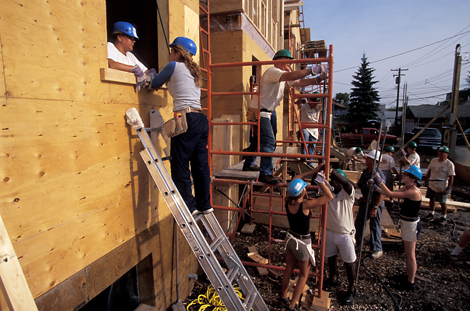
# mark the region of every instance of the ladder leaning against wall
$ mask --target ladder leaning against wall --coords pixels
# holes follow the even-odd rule
[[[197,259],[225,306],[227,310],[242,311],[251,310],[260,311],[269,310],[237,255],[213,213],[201,214],[193,217],[172,180],[147,131],[156,131],[163,134],[161,127],[145,128],[139,114],[135,108],[131,108],[126,112],[127,122],[133,126],[142,142],[144,149],[140,153],[143,160],[147,166],[148,170],[169,208],[176,222],[194,253]],[[209,244],[197,224],[200,219],[212,242]],[[239,298],[233,287],[234,282],[238,284],[242,290],[244,297],[244,302]],[[223,261],[228,269],[225,274],[219,261],[218,256]],[[161,118],[158,112],[154,112],[150,118]]]

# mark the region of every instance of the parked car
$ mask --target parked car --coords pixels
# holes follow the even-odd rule
[[[413,140],[418,144],[418,149],[422,149],[429,148],[433,150],[437,150],[441,146],[442,136],[441,132],[436,128],[426,128],[418,137]],[[406,132],[404,138],[406,143],[420,131],[422,130],[422,127],[416,127],[410,132]]]
[[[465,145],[465,142],[461,133],[457,133],[457,137],[456,144],[459,145]],[[464,131],[464,132],[467,139],[470,143],[470,128],[469,128]]]

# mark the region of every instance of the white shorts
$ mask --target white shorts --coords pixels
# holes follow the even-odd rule
[[[350,234],[342,233],[337,233],[326,229],[325,258],[336,256],[339,253],[342,259],[346,263],[351,263],[356,261],[355,248],[353,238]]]
[[[411,222],[400,219],[399,221],[401,224],[401,228],[402,240],[404,241],[413,242],[417,242],[417,225],[419,221],[419,220]]]

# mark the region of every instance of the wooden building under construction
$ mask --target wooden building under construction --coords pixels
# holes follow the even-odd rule
[[[205,62],[218,63],[269,61],[278,49],[288,48],[299,57],[302,44],[310,39],[308,30],[300,27],[302,2],[294,0],[211,0],[206,12],[200,9],[206,2],[195,0],[84,1],[11,0],[3,2],[0,8],[0,53],[1,57],[0,92],[1,110],[0,167],[2,182],[0,201],[0,214],[38,310],[99,310],[99,299],[107,301],[115,292],[117,298],[124,283],[132,301],[154,310],[167,310],[176,300],[175,286],[179,281],[179,294],[183,300],[191,291],[195,281],[187,276],[201,273],[197,260],[183,238],[179,238],[179,280],[176,279],[174,220],[139,155],[142,145],[123,115],[129,108],[136,107],[145,124],[149,125],[149,114],[152,109],[158,110],[166,121],[172,116],[172,99],[167,89],[135,91],[135,78],[132,74],[108,68],[106,45],[114,22],[124,20],[136,25],[140,40],[134,45],[134,53],[150,68],[160,70],[168,63],[168,42],[179,36],[189,37],[199,44],[210,43],[210,56],[200,55],[203,46],[198,46],[198,58],[202,68]],[[213,91],[247,92],[250,86],[250,76],[258,75],[255,65],[214,70],[212,86]],[[227,122],[244,122],[250,97],[246,95],[212,98],[212,119]],[[239,151],[248,144],[248,126],[231,126],[229,137],[214,135],[212,148]],[[240,156],[221,157],[213,161],[213,173],[240,162]],[[287,136],[288,109],[282,105],[278,109],[278,128],[286,130],[278,135]],[[4,293],[0,300],[0,310],[9,310],[11,297]],[[210,20],[210,40],[198,29]],[[219,205],[228,204],[223,197],[214,194],[213,199]],[[2,276],[3,283],[12,281]],[[2,239],[8,239],[2,231]]]

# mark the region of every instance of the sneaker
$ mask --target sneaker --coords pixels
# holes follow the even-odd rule
[[[339,284],[339,282],[337,281],[333,281],[329,278],[323,282],[323,290],[328,291],[329,291],[333,288],[338,286]]]
[[[213,208],[211,208],[201,211],[197,210],[197,209],[192,212],[192,215],[195,216],[199,214],[208,214],[212,212],[213,212]]]
[[[275,185],[281,182],[280,181],[280,180],[276,178],[271,175],[266,175],[260,174],[259,178],[259,182],[267,183],[270,184]]]
[[[381,249],[380,251],[374,252],[371,254],[371,256],[373,259],[377,259],[383,256],[383,252]]]
[[[343,299],[343,303],[347,305],[351,305],[353,303],[355,296],[355,292],[348,291],[344,297]]]
[[[261,169],[256,165],[252,165],[254,166],[247,167],[243,167],[243,169],[241,170],[246,171],[258,171]]]
[[[456,255],[452,255],[453,250],[449,248],[446,248],[445,251],[445,253],[451,260],[456,261],[458,260],[458,256]]]
[[[441,217],[438,222],[439,225],[441,226],[445,226],[447,223],[447,219],[443,217]]]
[[[285,308],[288,309],[290,305],[290,300],[287,296],[286,298],[280,298],[279,300],[279,304],[280,306]]]
[[[407,280],[402,283],[397,283],[397,289],[403,291],[414,291],[416,288],[415,283],[412,283]]]

